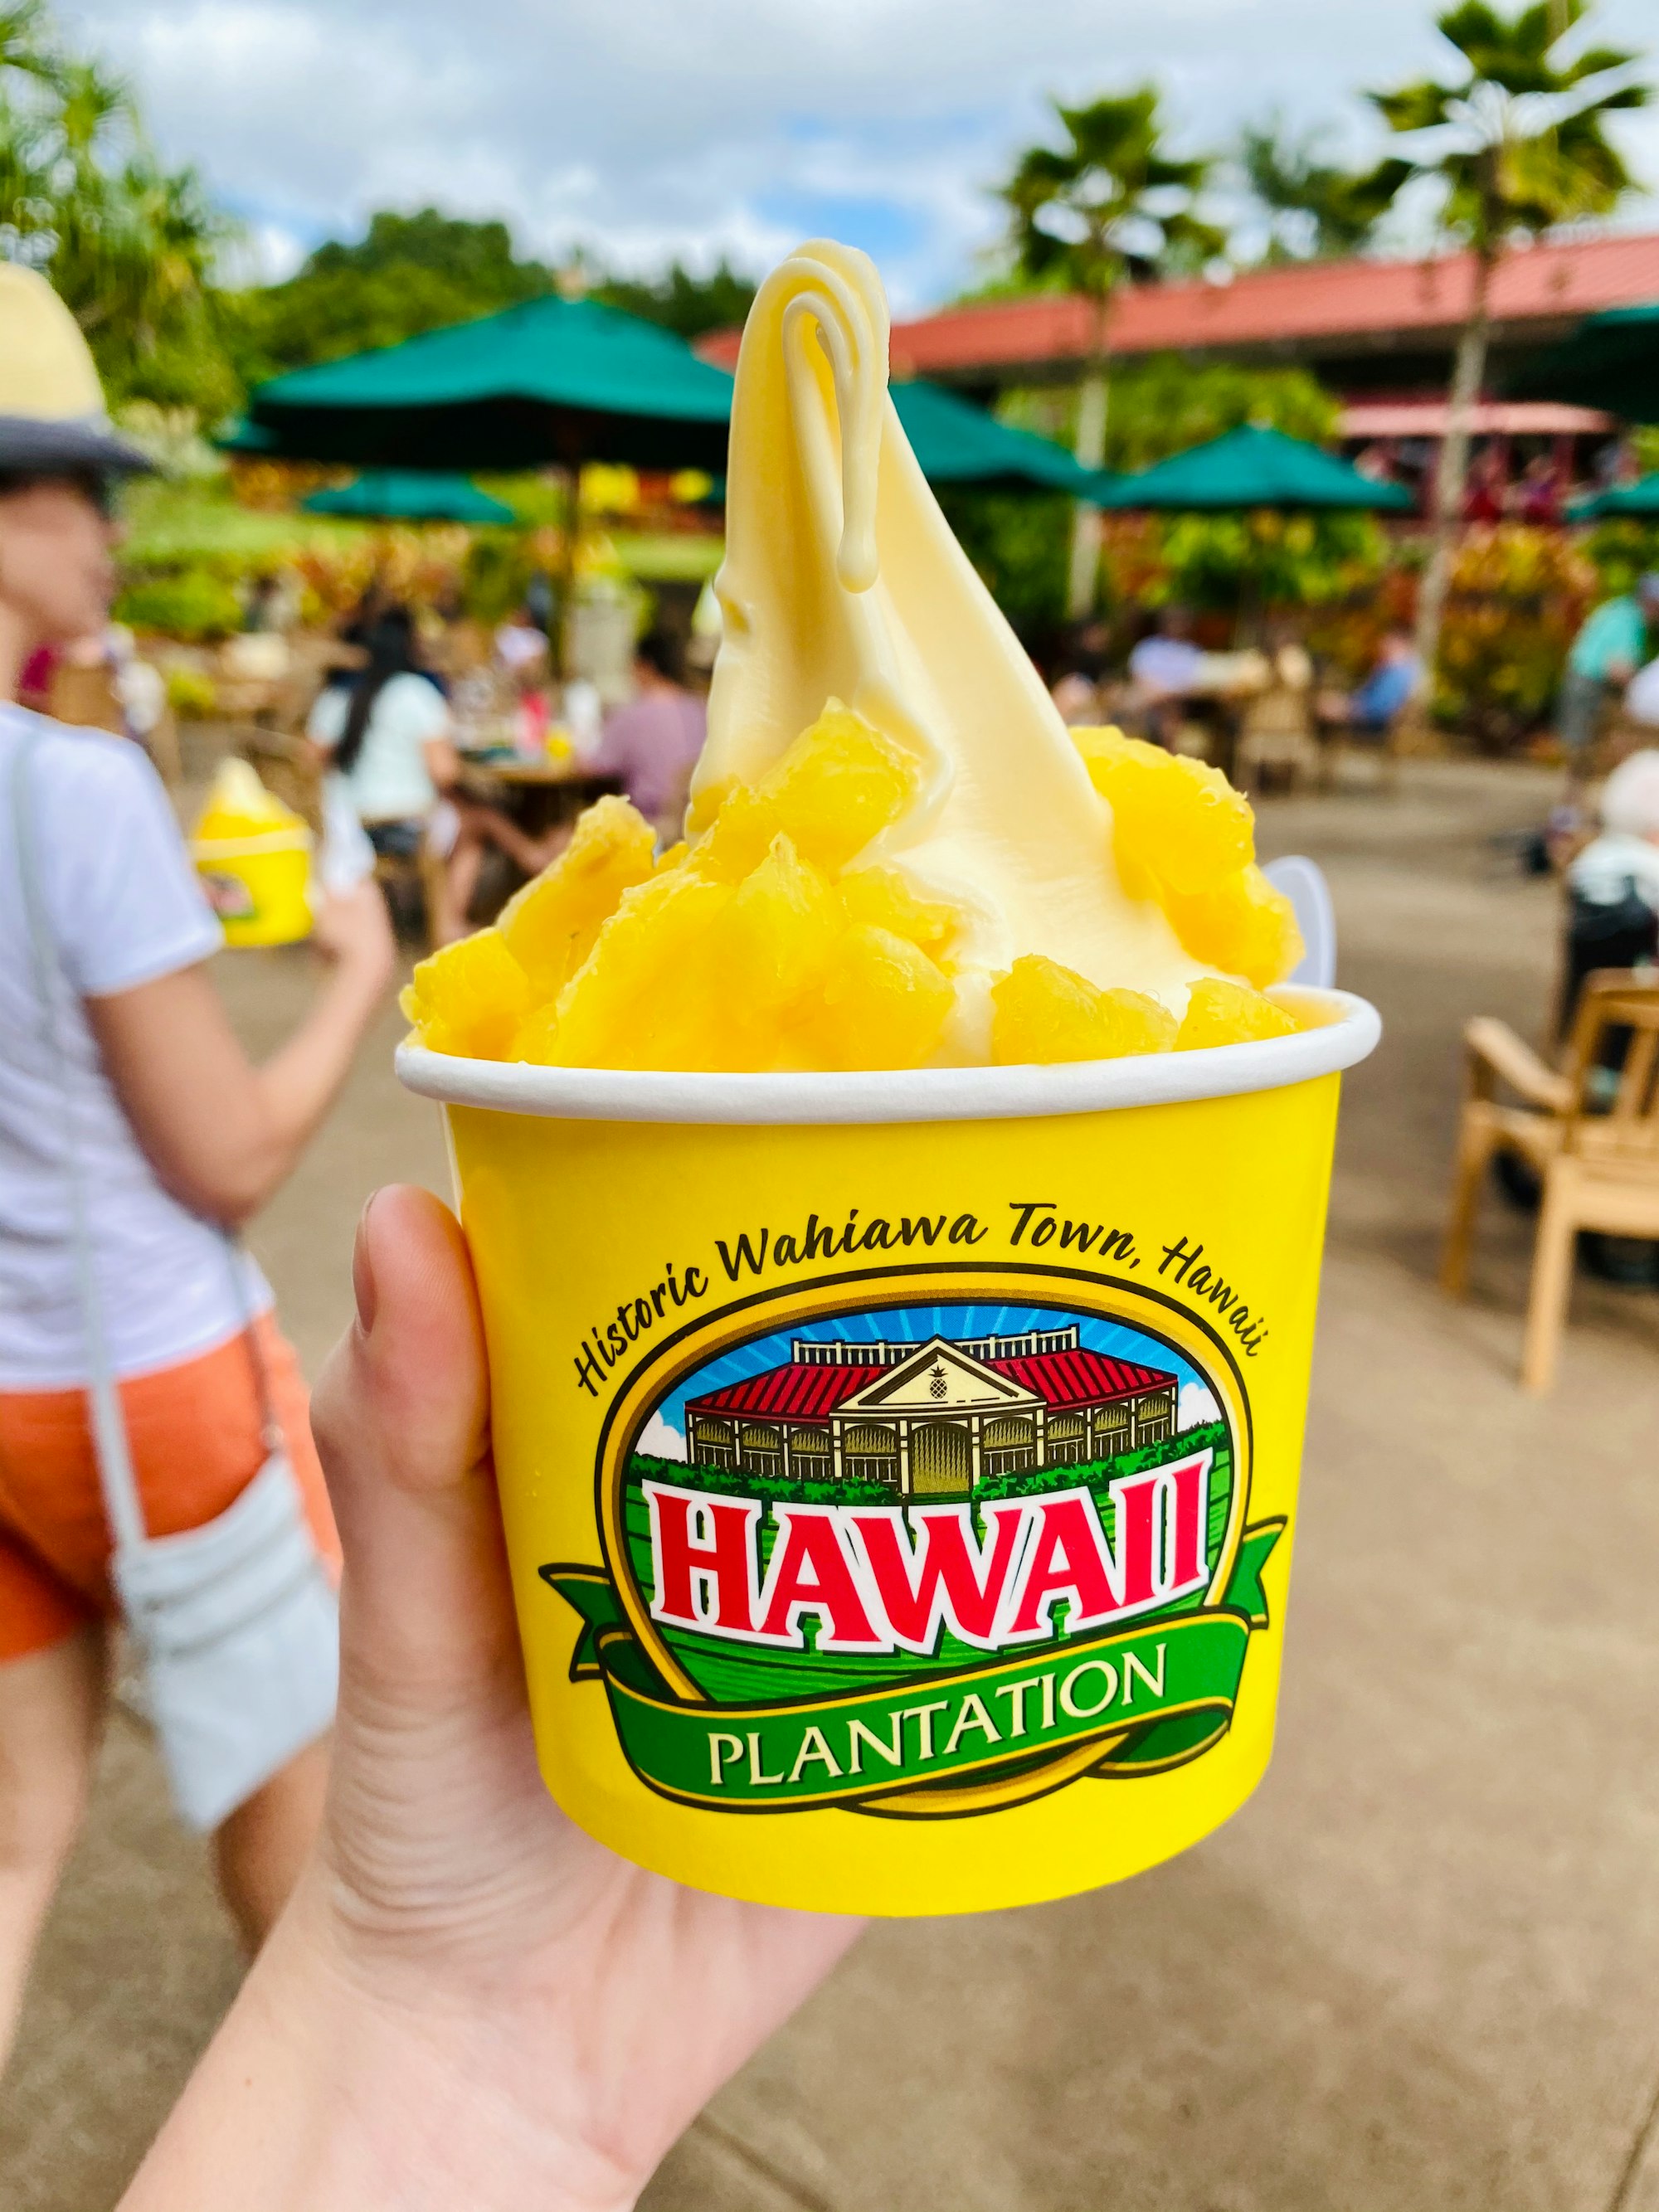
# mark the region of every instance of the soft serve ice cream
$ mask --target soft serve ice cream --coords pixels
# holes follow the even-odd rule
[[[442,1052],[550,1065],[768,1070],[887,1067],[1106,1057],[1289,1032],[1295,1016],[1262,994],[1300,953],[1290,908],[1255,868],[1249,808],[1217,772],[1106,732],[1071,732],[947,526],[912,453],[887,392],[888,309],[874,266],[857,251],[823,240],[799,248],[762,286],[744,331],[734,392],[725,562],[715,583],[725,624],[684,843],[659,858],[649,825],[617,799],[589,810],[565,854],[487,929],[422,963],[405,1005],[422,1042]]]

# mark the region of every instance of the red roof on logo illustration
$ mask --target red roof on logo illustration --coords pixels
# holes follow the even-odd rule
[[[811,1420],[825,1419],[843,1401],[888,1370],[880,1364],[810,1364],[788,1362],[687,1401],[687,1413]],[[1018,1383],[1055,1410],[1102,1403],[1177,1383],[1176,1375],[1083,1348],[981,1361],[976,1363]]]

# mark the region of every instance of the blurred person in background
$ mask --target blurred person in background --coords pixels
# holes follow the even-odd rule
[[[1629,755],[1607,777],[1599,800],[1600,831],[1572,861],[1566,878],[1576,912],[1581,907],[1596,910],[1604,917],[1614,909],[1630,912],[1632,943],[1623,952],[1590,963],[1605,967],[1629,966],[1654,954],[1656,922],[1659,918],[1659,749],[1649,747]],[[1634,911],[1638,907],[1646,909],[1646,920]]]
[[[0,2057],[12,2033],[33,1942],[80,1824],[108,1687],[111,1548],[86,1396],[91,1362],[82,1276],[89,1272],[149,1536],[198,1528],[218,1517],[260,1472],[267,1455],[263,1402],[280,1425],[316,1551],[331,1563],[337,1544],[309,1426],[306,1389],[258,1268],[226,1241],[284,1182],[330,1107],[390,987],[395,956],[383,904],[373,884],[321,907],[313,939],[326,969],[312,1011],[269,1062],[252,1065],[228,1020],[205,965],[222,941],[155,771],[141,750],[120,737],[54,724],[14,704],[21,669],[38,653],[103,630],[114,585],[112,484],[145,463],[108,429],[90,354],[68,312],[33,272],[0,262]],[[319,1820],[326,1752],[319,1741],[275,1772],[225,1820],[215,1840],[220,1882],[245,1936],[256,1943],[280,1911]],[[49,971],[69,986],[43,1006],[23,871],[37,880]],[[76,1230],[76,1178],[86,1196],[84,1231]],[[269,1381],[261,1394],[251,1331]]]
[[[1589,614],[1571,647],[1559,698],[1557,730],[1571,769],[1580,763],[1596,736],[1604,709],[1630,682],[1650,653],[1650,634],[1659,629],[1659,571],[1642,575],[1633,590],[1603,601]]]
[[[1318,720],[1326,726],[1364,740],[1384,741],[1404,710],[1424,690],[1424,672],[1410,632],[1401,628],[1389,631],[1380,643],[1375,664],[1361,684],[1351,693],[1328,692],[1321,696],[1316,707]]]
[[[549,661],[550,654],[549,638],[527,605],[520,606],[495,631],[494,643],[495,657],[510,677],[517,678],[526,668]]]
[[[680,838],[690,778],[707,733],[705,702],[680,682],[674,641],[660,630],[650,630],[641,636],[635,647],[633,671],[635,696],[610,714],[589,763],[592,774],[619,778],[630,801],[655,826],[665,844]]]
[[[378,854],[410,859],[427,849],[442,859],[439,911],[429,917],[434,941],[446,944],[465,933],[469,908],[486,850],[496,848],[527,876],[538,872],[549,856],[546,847],[526,835],[500,810],[470,799],[460,788],[461,762],[454,744],[450,707],[420,662],[414,622],[406,606],[386,606],[363,638],[368,665],[320,692],[312,708],[307,732],[331,779],[354,811]]]
[[[1152,630],[1134,646],[1128,657],[1129,690],[1125,703],[1129,715],[1144,722],[1148,738],[1171,747],[1188,700],[1203,686],[1205,655],[1192,636],[1192,620],[1185,608],[1172,605],[1159,611],[1153,617]]]

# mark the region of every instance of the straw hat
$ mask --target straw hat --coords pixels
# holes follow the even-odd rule
[[[140,450],[115,434],[110,424],[95,365],[85,339],[69,310],[43,277],[24,265],[0,259],[0,473],[40,474],[80,470],[105,473],[147,471],[153,465]]]

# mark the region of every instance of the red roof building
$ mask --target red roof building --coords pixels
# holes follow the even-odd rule
[[[1444,385],[1458,330],[1468,311],[1474,272],[1473,256],[1461,253],[1421,259],[1304,263],[1242,271],[1224,283],[1199,280],[1126,287],[1115,299],[1109,323],[1109,346],[1118,357],[1170,351],[1244,361],[1305,363],[1344,394],[1431,392]],[[1092,346],[1092,309],[1075,296],[1037,296],[957,307],[892,327],[890,359],[896,378],[919,376],[981,390],[1073,380]],[[1495,276],[1492,302],[1494,373],[1514,354],[1554,342],[1582,316],[1603,308],[1659,301],[1659,234],[1645,234],[1543,243],[1509,252]],[[702,343],[704,356],[729,368],[735,361],[738,332],[720,331]]]
[[[869,1344],[794,1340],[790,1361],[686,1401],[688,1455],[694,1464],[739,1469],[775,1479],[878,1481],[908,1497],[963,1495],[988,1476],[1105,1458],[1174,1434],[1178,1388],[1175,1374],[1108,1356],[1082,1345],[1074,1325],[1012,1336]]]

